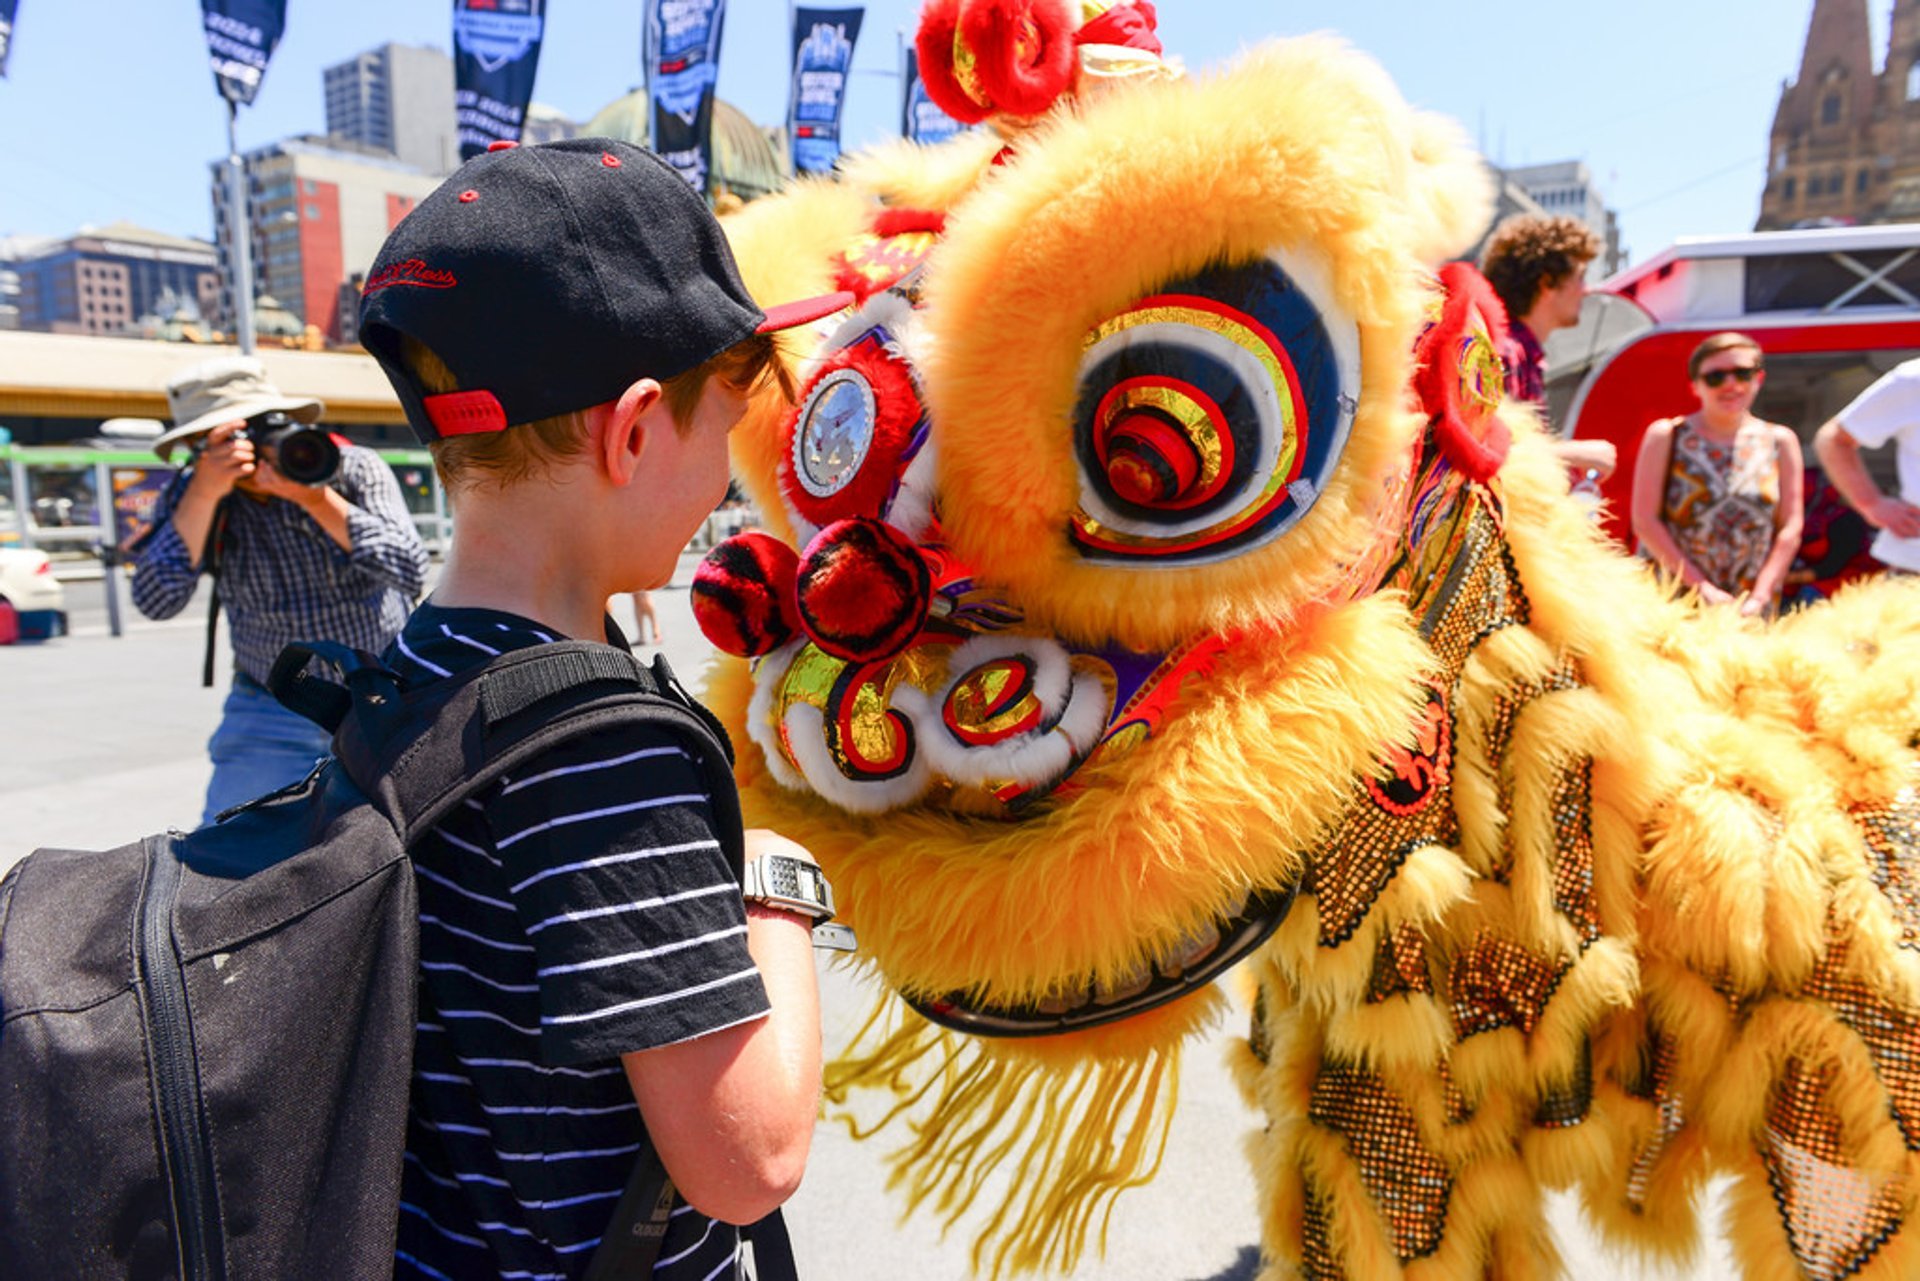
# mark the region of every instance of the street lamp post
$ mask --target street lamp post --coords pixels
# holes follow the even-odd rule
[[[253,307],[253,279],[245,168],[237,146],[237,104],[229,100],[227,176],[227,195],[229,239],[229,261],[231,265],[236,337],[241,353],[251,355],[255,350]]]

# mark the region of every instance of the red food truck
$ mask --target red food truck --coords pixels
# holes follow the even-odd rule
[[[1685,373],[1688,355],[1701,340],[1724,330],[1740,330],[1759,342],[1766,354],[1767,380],[1753,412],[1796,429],[1816,472],[1810,441],[1817,428],[1892,366],[1920,354],[1920,223],[1854,227],[1833,227],[1684,239],[1642,263],[1613,275],[1590,291],[1579,326],[1552,335],[1546,344],[1549,417],[1561,434],[1615,442],[1620,466],[1602,488],[1607,529],[1630,547],[1629,506],[1634,459],[1647,424],[1698,408]],[[1836,511],[1810,512],[1806,543],[1810,563],[1830,550],[1821,543]],[[1892,449],[1862,454],[1882,488],[1897,490]],[[1835,500],[1828,487],[1815,482],[1808,496],[1831,507]]]

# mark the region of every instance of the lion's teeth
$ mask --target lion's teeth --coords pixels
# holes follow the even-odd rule
[[[1058,994],[1036,1003],[1034,1008],[1041,1013],[1051,1015],[1065,1014],[1077,1009],[1086,1004],[1090,995],[1090,987],[1084,981],[1077,985],[1065,989]]]
[[[1109,1005],[1138,996],[1149,987],[1154,976],[1152,967],[1143,965],[1115,983],[1097,988],[1094,997],[1096,1004]]]

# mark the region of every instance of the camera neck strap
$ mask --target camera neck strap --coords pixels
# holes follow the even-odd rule
[[[231,494],[217,505],[202,557],[204,568],[210,579],[210,592],[202,675],[202,688],[211,688],[214,682],[214,673],[218,618],[221,606],[219,577],[228,530]]]

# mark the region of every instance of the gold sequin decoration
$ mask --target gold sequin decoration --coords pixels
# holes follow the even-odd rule
[[[1555,831],[1555,852],[1553,870],[1553,894],[1556,908],[1577,928],[1584,943],[1590,943],[1602,933],[1593,894],[1594,852],[1591,817],[1591,759],[1583,758],[1559,775],[1550,799]]]
[[[1920,790],[1910,786],[1901,790],[1885,808],[1855,810],[1854,814],[1871,860],[1873,877],[1892,905],[1901,927],[1901,946],[1920,950]]]
[[[1542,1128],[1568,1128],[1584,1121],[1590,1111],[1593,1093],[1591,1045],[1583,1042],[1572,1079],[1543,1092],[1536,1109],[1534,1124]]]
[[[1451,1003],[1456,1035],[1460,1040],[1501,1027],[1515,1026],[1529,1035],[1565,972],[1511,940],[1483,930],[1468,948],[1457,957],[1451,971]]]
[[[1542,694],[1580,687],[1582,683],[1578,670],[1571,659],[1564,658],[1544,679],[1523,682],[1511,687],[1496,701],[1484,733],[1484,753],[1488,768],[1495,780],[1497,809],[1502,814],[1512,813],[1514,794],[1513,772],[1508,756],[1519,713]],[[1493,870],[1494,879],[1503,884],[1507,882],[1512,859],[1510,837],[1503,831],[1499,862]],[[1563,796],[1559,790],[1567,785],[1564,778],[1557,785],[1553,800],[1556,827],[1563,844],[1568,832],[1560,827]],[[1585,831],[1587,867],[1590,884],[1591,868],[1590,787],[1586,798],[1588,818],[1578,825]],[[1582,922],[1575,915],[1576,926]]]
[[[1892,1113],[1910,1150],[1920,1151],[1920,1020],[1899,1011],[1864,984],[1842,976],[1845,944],[1835,942],[1802,989],[1803,996],[1825,1001],[1867,1047],[1890,1100]]]
[[[1310,1190],[1306,1195],[1303,1215],[1302,1272],[1311,1281],[1347,1281],[1347,1274],[1333,1253],[1329,1236],[1329,1218],[1323,1197]]]
[[[1424,939],[1418,927],[1410,923],[1403,923],[1390,930],[1383,932],[1377,945],[1373,971],[1366,998],[1369,1003],[1378,1003],[1394,996],[1412,993],[1432,994],[1434,987],[1428,965]]]
[[[1399,1258],[1404,1262],[1431,1254],[1440,1245],[1452,1183],[1447,1167],[1422,1143],[1412,1111],[1371,1072],[1341,1065],[1324,1065],[1315,1083],[1308,1110],[1310,1120],[1341,1135],[1378,1212],[1386,1222]]]
[[[1626,1181],[1625,1200],[1635,1211],[1644,1211],[1652,1170],[1680,1130],[1684,1121],[1684,1106],[1672,1083],[1677,1057],[1675,1042],[1657,1032],[1652,1032],[1647,1056],[1650,1061],[1644,1081],[1630,1086],[1630,1092],[1653,1102],[1658,1109],[1658,1120],[1653,1133],[1635,1157]]]
[[[1456,845],[1460,834],[1453,805],[1450,779],[1415,815],[1392,815],[1372,801],[1363,782],[1357,784],[1347,820],[1311,858],[1306,887],[1317,899],[1320,946],[1335,947],[1351,936],[1412,849],[1424,844]],[[1439,687],[1447,692],[1450,706],[1460,672],[1473,648],[1494,631],[1527,621],[1526,603],[1493,515],[1484,503],[1475,502],[1466,524],[1457,559],[1444,572],[1445,583],[1432,597],[1419,626],[1441,664]]]
[[[1832,1066],[1811,1070],[1797,1060],[1789,1060],[1774,1090],[1769,1109],[1763,1155],[1772,1191],[1794,1254],[1806,1276],[1815,1281],[1837,1281],[1860,1271],[1901,1224],[1903,1197],[1891,1178],[1869,1174],[1849,1166],[1841,1147],[1840,1121],[1825,1100],[1832,1077]]]

